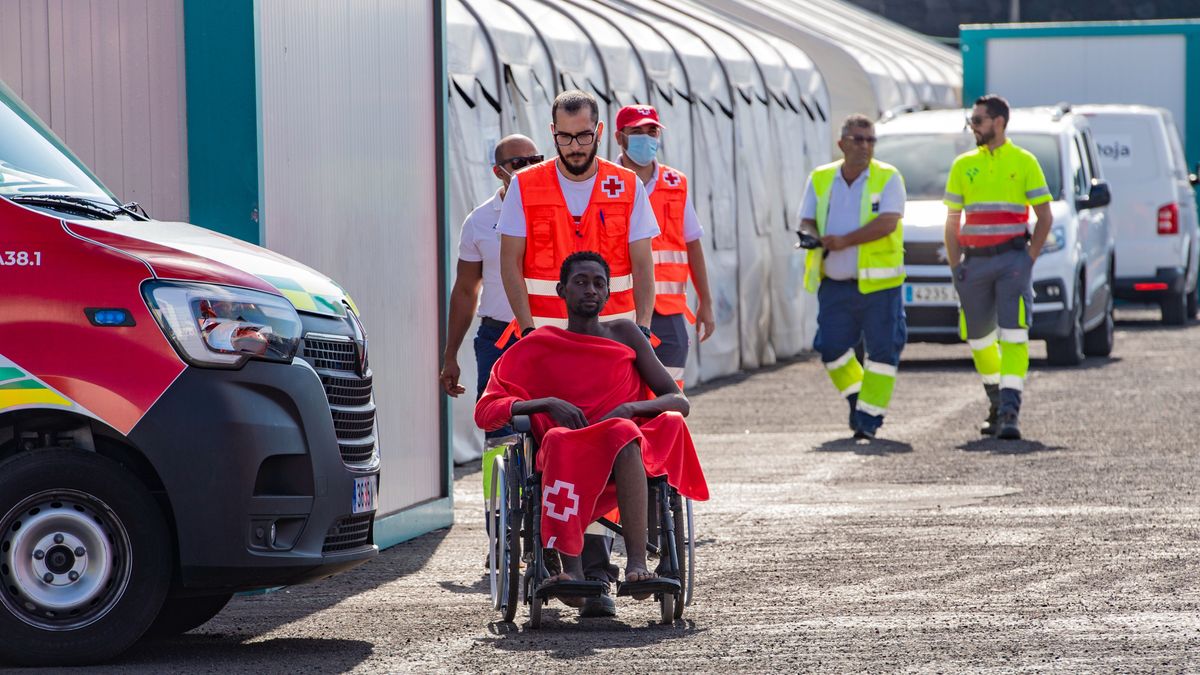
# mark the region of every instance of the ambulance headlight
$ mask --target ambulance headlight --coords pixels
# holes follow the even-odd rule
[[[148,282],[142,286],[147,304],[163,331],[186,361],[197,366],[238,368],[251,358],[280,362],[290,362],[296,352],[303,328],[294,307],[284,297],[246,289],[200,283]]]

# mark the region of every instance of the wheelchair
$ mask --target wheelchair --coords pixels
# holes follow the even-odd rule
[[[596,581],[559,582],[551,595],[541,588],[543,582],[554,574],[547,567],[557,562],[557,553],[548,560],[547,551],[541,547],[541,520],[542,498],[541,474],[535,470],[537,447],[528,416],[515,416],[512,423],[517,435],[493,460],[490,489],[485,511],[489,546],[489,584],[493,608],[501,613],[505,622],[512,622],[516,617],[519,601],[529,605],[530,628],[541,627],[542,610],[552,596],[596,597],[603,593],[604,583]],[[691,606],[695,575],[695,546],[692,501],[684,498],[668,484],[665,477],[648,478],[648,561],[655,556],[660,560],[655,570],[659,577],[677,582],[677,589],[671,581],[661,585],[674,589],[652,593],[660,606],[662,624],[672,624],[683,617],[684,606]],[[622,535],[621,525],[603,518],[599,522],[618,536]]]

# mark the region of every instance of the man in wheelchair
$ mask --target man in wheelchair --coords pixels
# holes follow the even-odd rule
[[[573,606],[581,603],[569,590],[580,587],[584,574],[580,556],[587,526],[618,506],[627,558],[624,581],[618,594],[642,599],[654,593],[678,592],[678,580],[661,578],[647,567],[648,512],[647,479],[661,476],[684,497],[699,501],[708,499],[708,488],[684,419],[690,404],[657,358],[647,338],[635,323],[624,318],[601,323],[598,317],[609,296],[609,266],[599,254],[588,251],[571,254],[562,265],[557,292],[567,305],[567,329],[545,325],[519,340],[497,362],[475,412],[476,423],[485,430],[502,428],[518,415],[531,415],[532,432],[540,444],[536,459],[542,487],[540,530],[542,547],[557,550],[563,562],[562,572],[547,579],[537,591],[541,596],[557,596]]]

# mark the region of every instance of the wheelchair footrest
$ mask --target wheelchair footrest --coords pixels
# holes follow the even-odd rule
[[[619,583],[617,590],[617,596],[629,596],[637,594],[656,594],[660,593],[671,594],[680,593],[681,585],[678,580],[668,577],[657,577],[640,581]]]
[[[597,597],[603,594],[605,589],[605,583],[598,581],[559,581],[543,583],[536,591],[536,595],[540,598],[545,599],[552,597]]]

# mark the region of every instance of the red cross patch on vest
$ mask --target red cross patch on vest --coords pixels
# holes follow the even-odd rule
[[[625,187],[625,183],[615,176],[610,176],[600,185],[601,189],[610,199],[614,199],[623,194]]]

